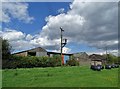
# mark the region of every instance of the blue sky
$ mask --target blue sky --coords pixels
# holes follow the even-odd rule
[[[29,14],[35,18],[35,20],[30,24],[26,24],[22,22],[17,20],[18,19],[12,19],[11,22],[6,24],[7,23],[3,23],[3,28],[6,27],[8,27],[14,29],[18,29],[25,33],[30,34],[35,34],[41,31],[42,27],[46,24],[45,19],[47,16],[51,15],[55,15],[59,14],[58,11],[60,8],[64,8],[66,13],[67,10],[69,10],[69,2],[38,2],[40,3],[36,2],[28,2],[29,6],[28,10]]]
[[[65,29],[64,36],[68,39],[68,43],[65,48],[65,52],[72,53],[80,52],[97,53],[103,53],[104,51],[105,46],[109,46],[107,47],[112,51],[116,51],[117,47],[116,46],[118,42],[116,33],[117,34],[118,33],[117,24],[117,3],[94,3],[96,2],[90,3],[84,3],[78,2],[75,0],[72,2],[28,2],[22,3],[16,2],[18,3],[6,3],[8,4],[3,3],[3,9],[2,14],[3,12],[2,23],[2,30],[3,38],[4,38],[8,39],[15,50],[15,51],[19,51],[31,48],[40,46],[50,51],[59,51],[59,41],[60,43],[59,27],[61,26]],[[62,12],[59,11],[62,10]],[[97,5],[98,7],[95,6]]]

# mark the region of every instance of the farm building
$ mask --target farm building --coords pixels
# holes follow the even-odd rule
[[[91,59],[91,65],[102,65],[106,63],[106,58],[104,56],[96,54],[93,54],[88,57]]]
[[[56,55],[61,55],[61,53],[53,52],[47,52],[47,55],[51,57],[51,56]],[[69,56],[69,58],[70,60],[73,54],[63,53],[64,56]]]
[[[15,53],[14,54],[14,55],[23,56],[47,56],[47,51],[44,49],[40,47],[32,49],[19,52]]]
[[[42,56],[47,56],[51,57],[55,55],[61,55],[61,53],[53,52],[49,52],[44,49],[40,47],[36,48],[34,48],[32,49],[19,52],[13,54],[13,55],[24,56],[39,56],[37,57]],[[72,55],[73,54],[69,54],[63,53],[64,58],[66,56],[70,59]]]
[[[81,65],[85,65],[88,64],[86,65],[90,64],[91,60],[89,59],[89,55],[85,52],[80,52],[78,53],[74,53],[73,56],[75,60],[79,61],[79,64]]]
[[[69,59],[74,59],[80,62],[78,63],[81,65],[87,65],[91,64],[91,63],[96,65],[97,64],[102,64],[100,63],[104,64],[105,62],[105,57],[101,56],[102,55],[93,54],[89,56],[86,52],[81,52],[72,54],[63,53],[63,57],[64,59],[62,60],[66,60],[64,62]],[[43,56],[47,56],[51,57],[55,55],[61,55],[61,53],[53,52],[49,52],[44,49],[40,47],[36,48],[34,48],[32,49],[19,52],[13,54],[13,55],[24,56],[37,56],[38,57]]]
[[[13,55],[22,56],[37,56],[38,57],[43,56],[47,56],[51,57],[55,55],[61,55],[61,53],[53,52],[48,52],[44,49],[40,47],[36,48],[34,48],[32,49],[19,52],[13,54]],[[73,54],[69,54],[63,53],[63,59],[62,60],[63,64],[64,64],[66,60],[71,59]]]

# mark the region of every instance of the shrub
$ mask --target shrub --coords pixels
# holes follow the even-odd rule
[[[79,64],[79,62],[78,61],[74,59],[71,59],[66,61],[66,65],[74,66],[78,66]]]
[[[8,69],[13,68],[11,69],[20,68],[26,68],[41,67],[51,67],[60,66],[61,62],[60,56],[46,57],[48,56],[44,57],[41,57],[27,56],[26,57],[13,55],[12,56],[10,60],[4,60],[3,63],[3,68],[2,66],[3,70],[5,68],[10,68]]]
[[[115,56],[111,54],[106,55],[108,56],[108,60],[106,61],[110,64],[117,63],[119,62],[119,57]]]

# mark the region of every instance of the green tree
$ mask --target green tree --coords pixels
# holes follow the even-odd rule
[[[9,41],[1,38],[0,38],[2,41],[2,59],[5,60],[9,59],[10,58],[11,50],[12,46],[10,46],[9,42],[7,42]]]
[[[108,63],[118,63],[118,57],[111,54],[106,55],[108,56],[108,60],[107,58]]]

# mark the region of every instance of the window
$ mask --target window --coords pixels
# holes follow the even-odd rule
[[[36,52],[28,52],[28,55],[32,56],[36,56]]]

